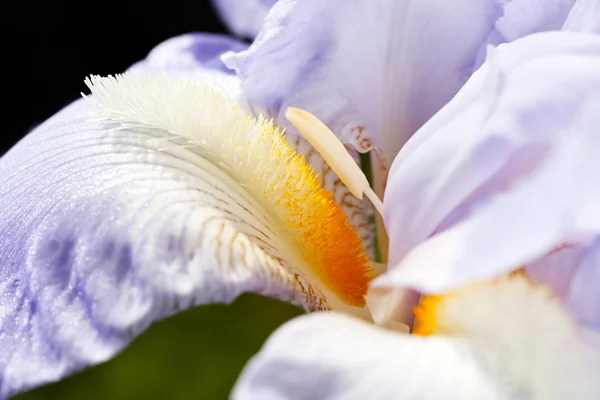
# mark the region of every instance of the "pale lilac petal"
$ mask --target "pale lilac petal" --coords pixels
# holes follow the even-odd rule
[[[89,365],[105,361],[119,351],[154,321],[197,304],[230,301],[242,292],[255,292],[301,303],[299,282],[258,244],[268,249],[273,238],[253,203],[240,192],[238,183],[187,149],[169,142],[156,140],[158,130],[136,126],[117,128],[89,113],[97,109],[92,99],[76,101],[37,128],[0,159],[0,365],[0,398],[62,377]]]
[[[370,399],[375,400],[392,399],[405,400],[436,399],[441,400],[506,399],[504,389],[492,379],[480,364],[472,349],[459,339],[440,337],[426,338],[401,334],[381,329],[352,318],[334,314],[318,313],[294,319],[275,332],[258,355],[253,358],[243,372],[232,394],[233,399],[281,400],[286,399]]]
[[[562,30],[571,31],[593,33],[600,34],[600,3],[596,0],[576,0],[575,5],[569,14],[567,19]]]
[[[202,69],[217,70],[223,72],[229,73],[233,72],[223,64],[220,58],[223,53],[230,51],[241,51],[249,47],[246,43],[224,35],[204,33],[192,33],[171,38],[157,45],[148,55],[145,59],[135,64],[131,69],[139,71],[152,72],[190,73]]]
[[[493,28],[495,22],[502,14],[502,4],[495,0],[463,0],[451,2],[433,0],[425,1],[361,0],[357,1],[283,0],[275,4],[267,16],[264,26],[250,48],[237,54],[229,53],[223,56],[225,64],[236,71],[242,82],[242,89],[250,101],[267,109],[279,124],[290,127],[283,115],[288,105],[304,108],[323,120],[343,141],[351,143],[361,150],[369,149],[371,140],[382,149],[389,163],[406,140],[453,96],[469,77],[478,50]]]
[[[566,306],[581,325],[587,326],[600,333],[600,282],[600,239],[596,239],[590,246],[575,246],[552,254],[537,261],[526,267],[528,274],[537,281],[552,287],[554,293],[563,299]]]
[[[480,48],[477,57],[473,70],[479,68],[485,59],[486,52],[489,45],[497,46],[503,43],[507,43],[537,32],[550,31],[557,31],[561,29],[575,1],[576,0],[514,0],[505,2],[503,15],[497,20],[492,31]]]
[[[600,200],[600,188],[596,174],[600,169],[600,138],[597,134],[600,122],[600,36],[574,33],[551,32],[538,34],[499,47],[452,101],[426,124],[402,150],[393,164],[384,201],[385,219],[391,243],[389,257],[392,271],[376,281],[375,286],[408,286],[426,292],[437,292],[464,284],[472,280],[495,276],[531,262],[564,243],[587,243],[600,233],[600,216],[597,205]]]
[[[223,20],[232,32],[240,36],[252,38],[257,34],[263,24],[265,17],[272,6],[278,0],[213,0],[214,5]]]

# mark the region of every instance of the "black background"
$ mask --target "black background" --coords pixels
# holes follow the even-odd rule
[[[86,89],[82,81],[89,74],[107,75],[121,72],[135,62],[145,57],[154,46],[171,37],[188,32],[227,32],[218,18],[209,0],[22,0],[18,1],[2,0],[0,7],[0,63],[2,67],[2,105],[0,137],[0,156],[30,130],[76,98]]]

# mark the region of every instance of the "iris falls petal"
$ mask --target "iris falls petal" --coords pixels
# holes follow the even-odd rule
[[[353,143],[358,149],[367,150],[374,142],[384,153],[390,163],[404,142],[454,95],[470,75],[477,51],[492,30],[495,22],[503,13],[501,2],[494,0],[462,0],[453,2],[412,0],[405,1],[377,0],[351,1],[283,0],[276,3],[268,15],[263,28],[249,49],[236,54],[228,53],[223,56],[225,64],[236,71],[242,82],[242,89],[251,102],[263,107],[283,126],[288,126],[283,114],[289,105],[305,109],[327,124],[343,141]]]
[[[546,287],[536,285],[521,273],[499,279],[475,283],[443,295],[425,296],[415,313],[418,323],[412,335],[381,329],[349,317],[331,313],[318,313],[297,318],[280,327],[245,368],[233,393],[233,399],[277,400],[293,398],[320,399],[448,399],[530,399],[535,400],[596,399],[600,389],[597,373],[600,363],[600,348],[591,346],[578,327],[561,303]]]
[[[115,79],[95,78],[88,82],[96,96],[76,102],[34,130],[0,160],[0,250],[0,347],[7,350],[0,355],[0,397],[52,380],[111,357],[152,322],[192,305],[213,302],[228,302],[241,293],[251,291],[301,304],[310,310],[336,308],[351,310],[363,304],[370,273],[361,241],[329,194],[321,189],[316,175],[288,146],[278,131],[267,121],[252,121],[233,100],[196,82],[168,76],[154,77],[134,74]]]

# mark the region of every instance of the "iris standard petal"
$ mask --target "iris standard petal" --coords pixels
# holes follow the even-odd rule
[[[390,260],[392,271],[376,283],[384,286],[406,285],[428,292],[439,292],[470,281],[500,274],[534,260],[564,243],[589,241],[600,232],[600,216],[595,205],[600,198],[600,192],[595,173],[600,167],[597,154],[600,150],[598,108],[600,97],[600,36],[586,34],[555,32],[537,34],[499,47],[452,101],[423,127],[402,150],[392,168],[385,197],[385,218],[391,243]]]
[[[205,33],[190,33],[169,39],[156,46],[145,59],[140,61],[131,67],[132,70],[151,72],[192,73],[202,69],[217,70],[228,73],[233,72],[222,63],[220,58],[223,53],[230,51],[243,51],[249,46],[241,41],[225,35]]]
[[[213,0],[213,4],[219,13],[222,19],[232,32],[240,36],[252,38],[258,33],[270,8],[278,0]]]
[[[372,142],[383,151],[390,163],[404,142],[457,92],[470,75],[476,52],[485,40],[502,11],[500,2],[493,0],[462,0],[453,2],[412,0],[404,1],[380,0],[362,0],[358,1],[282,0],[275,4],[268,15],[263,28],[249,49],[236,54],[228,53],[223,56],[224,63],[235,71],[242,81],[242,89],[250,101],[268,110],[278,123],[291,129],[283,115],[288,106],[300,107],[311,112],[324,122],[345,142],[351,143],[362,151],[369,149]]]
[[[49,120],[3,157],[0,166],[3,182],[0,192],[0,249],[0,290],[2,301],[0,317],[0,373],[0,397],[46,382],[52,381],[85,366],[103,361],[115,354],[153,321],[195,304],[229,301],[244,291],[256,291],[289,299],[294,297],[294,278],[283,272],[250,238],[262,234],[245,220],[252,217],[249,207],[221,188],[217,177],[204,174],[190,158],[176,151],[162,152],[150,144],[146,134],[123,131],[109,136],[102,124],[86,122],[85,113],[91,108],[81,99]]]
[[[443,337],[426,338],[406,335],[384,330],[349,317],[331,313],[318,313],[293,319],[276,331],[263,348],[247,365],[233,391],[232,398],[237,400],[256,399],[265,400],[294,399],[414,399],[506,399],[503,387],[497,386],[478,362],[477,358],[466,343],[458,339]]]
[[[480,67],[485,59],[488,45],[498,46],[503,43],[507,43],[537,32],[562,30],[561,29],[576,0],[512,0],[504,3],[504,10],[501,17],[495,22],[494,27],[478,51],[477,57],[473,67],[473,71]]]
[[[61,377],[114,355],[152,322],[192,305],[213,302],[228,302],[243,292],[255,292],[295,302],[311,309],[328,308],[327,301],[305,275],[291,266],[306,256],[285,243],[284,226],[277,222],[281,213],[269,214],[260,198],[249,194],[254,189],[233,178],[235,165],[227,167],[218,161],[218,141],[241,143],[230,134],[252,128],[251,121],[231,103],[219,103],[221,96],[189,81],[143,78],[121,81],[122,91],[118,81],[100,80],[102,113],[93,98],[76,102],[37,128],[0,160],[0,299],[0,398]],[[185,133],[205,132],[196,146],[151,121],[163,121],[167,126],[186,125]],[[268,164],[253,166],[274,171],[278,162],[293,164],[298,160],[264,152]],[[198,150],[208,139],[216,140],[208,152]],[[282,174],[274,185],[289,186]],[[320,250],[328,251],[324,240],[317,239]],[[142,82],[140,95],[128,95]],[[295,223],[305,226],[305,211]],[[245,140],[243,149],[247,152],[253,142]],[[313,233],[307,232],[302,239],[310,241]],[[346,281],[354,290],[356,282]],[[352,240],[361,247],[357,236]],[[304,190],[301,184],[294,190]]]

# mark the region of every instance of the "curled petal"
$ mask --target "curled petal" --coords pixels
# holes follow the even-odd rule
[[[275,332],[258,355],[252,360],[243,372],[233,392],[232,399],[255,399],[268,400],[289,399],[292,393],[295,398],[310,399],[425,399],[506,399],[502,391],[479,364],[476,357],[462,340],[443,337],[424,338],[400,334],[374,327],[352,318],[334,314],[319,313],[294,319]]]
[[[341,295],[359,304],[369,278],[366,269],[359,271],[359,282],[348,278],[348,263],[343,262],[344,280],[327,268],[346,255],[333,253],[340,244],[344,253],[366,262],[358,235],[346,225],[342,212],[335,208],[303,160],[295,156],[278,135],[268,123],[252,121],[235,103],[189,79],[134,76],[127,80],[91,80],[97,96],[74,103],[36,129],[0,159],[0,300],[0,398],[63,376],[111,357],[154,321],[197,304],[230,301],[243,292],[255,292],[304,305],[308,310],[329,309],[337,297],[326,299],[323,291],[335,290],[315,277],[328,275],[332,281],[346,285]],[[344,247],[341,237],[328,234],[327,228],[315,229],[311,221],[348,234],[353,247]],[[313,201],[309,210],[289,196],[290,188]],[[273,191],[283,196],[286,205],[270,204]],[[245,171],[256,171],[254,185],[244,180]],[[264,160],[251,152],[263,149]],[[283,188],[278,192],[265,184]],[[324,221],[331,216],[338,224]]]
[[[213,3],[220,15],[231,31],[240,36],[252,38],[256,36],[260,29],[269,10],[277,0],[213,0]]]
[[[498,46],[503,43],[507,43],[537,32],[550,31],[557,31],[561,29],[576,0],[512,0],[504,3],[502,16],[495,22],[494,27],[480,48],[474,65],[473,71],[480,67],[485,59],[488,45]]]
[[[375,283],[384,286],[405,285],[427,292],[438,292],[462,285],[472,280],[498,275],[533,261],[565,243],[587,243],[600,232],[600,216],[595,205],[600,201],[600,189],[596,173],[599,169],[600,138],[597,134],[600,124],[597,110],[600,105],[600,36],[575,33],[552,32],[537,34],[499,47],[451,102],[427,123],[402,150],[392,167],[385,197],[385,218],[391,243],[390,260],[392,271]]]
[[[223,53],[230,51],[243,51],[249,46],[241,41],[224,35],[204,33],[192,33],[171,38],[157,45],[144,60],[140,61],[131,67],[132,70],[150,72],[191,73],[203,69],[209,69],[221,71],[227,73],[233,72],[223,64],[220,58]]]
[[[363,151],[368,150],[372,143],[381,148],[389,163],[408,138],[456,93],[470,75],[477,50],[485,40],[502,11],[498,1],[492,0],[459,0],[450,5],[443,1],[425,1],[361,0],[357,1],[281,0],[273,6],[258,37],[248,50],[222,56],[225,64],[236,71],[242,82],[242,89],[250,101],[268,110],[278,123],[291,129],[283,115],[289,105],[306,109],[321,119],[344,141]]]
[[[106,135],[106,126],[86,119],[91,104],[82,100],[68,107],[35,130],[1,159],[0,218],[0,290],[2,301],[0,312],[0,374],[0,397],[60,378],[85,366],[104,361],[120,350],[153,321],[197,304],[230,301],[242,292],[253,291],[289,300],[297,298],[297,282],[255,243],[262,227],[253,223],[252,209],[221,182],[212,170],[203,169],[179,150],[161,151],[149,141],[149,134],[133,130]]]

